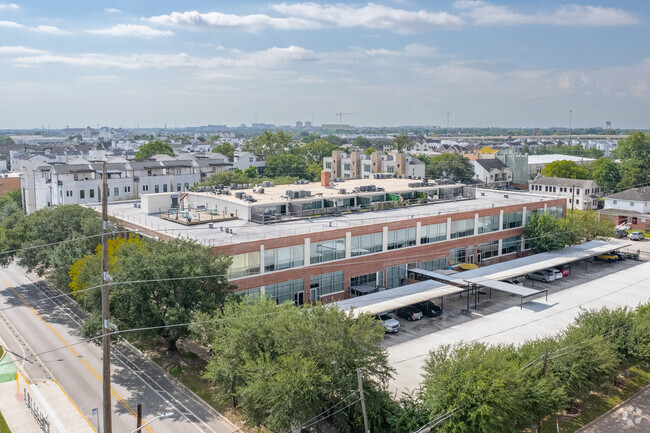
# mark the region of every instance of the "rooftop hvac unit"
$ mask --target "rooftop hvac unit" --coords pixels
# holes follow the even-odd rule
[[[305,198],[306,196],[306,192],[305,190],[301,190],[299,191],[298,192],[299,198]]]
[[[263,181],[263,187],[269,187],[271,186],[271,182],[269,181]]]
[[[300,198],[300,191],[293,191],[293,197],[291,198],[297,199],[295,198]]]
[[[293,191],[291,190],[286,190],[285,195],[288,197],[292,198],[293,196]]]
[[[311,197],[311,191],[307,190],[305,190],[305,196],[307,197]]]
[[[509,195],[508,194],[504,194],[504,198],[509,198]]]
[[[243,192],[239,191],[234,194],[237,199],[243,199],[245,195]]]
[[[264,189],[265,188],[261,187],[259,188],[258,188],[257,192],[260,194],[264,194]]]
[[[253,199],[252,195],[245,195],[245,199],[247,200],[251,200]]]
[[[347,194],[346,189],[342,188],[340,190],[339,188],[339,193],[343,195]]]
[[[485,192],[481,192],[480,194],[481,196],[485,196]]]

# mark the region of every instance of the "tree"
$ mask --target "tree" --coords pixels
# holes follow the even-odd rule
[[[366,149],[372,146],[372,143],[366,138],[361,136],[357,136],[352,142],[352,146],[359,148]]]
[[[544,213],[531,215],[524,229],[524,236],[527,241],[535,253],[539,253],[561,249],[571,242],[571,236],[566,232],[565,227],[564,220],[558,219],[548,213]]]
[[[259,157],[268,157],[276,155],[276,154],[290,150],[292,140],[290,135],[281,130],[274,133],[271,131],[267,130],[260,135],[247,142],[244,147],[245,150],[253,153]]]
[[[259,175],[257,169],[255,166],[249,166],[245,171],[244,169],[244,173],[248,178],[255,179],[259,177]]]
[[[386,399],[375,397],[378,393],[387,396],[385,385],[393,370],[388,364],[386,351],[381,346],[385,330],[370,316],[354,317],[334,306],[312,305],[295,306],[289,302],[279,305],[275,301],[260,297],[250,298],[229,298],[224,307],[224,320],[208,325],[195,325],[192,329],[205,339],[211,341],[212,355],[204,376],[213,383],[219,399],[233,401],[250,425],[264,425],[272,431],[286,431],[296,427],[346,398],[353,400],[349,393],[357,388],[356,368],[361,369],[365,390],[368,394],[368,414],[382,413]],[[344,431],[362,431],[359,404],[346,408],[331,418]],[[372,431],[387,431],[385,426],[376,425],[386,420],[382,417],[372,416]],[[207,315],[200,315],[195,320],[206,321]],[[243,317],[255,318],[251,320],[231,320]]]
[[[547,165],[543,168],[541,173],[543,176],[574,179],[589,179],[589,173],[587,169],[573,161],[563,160],[559,161],[555,161]]]
[[[213,135],[212,135],[208,138],[208,142],[213,143],[213,144],[217,142],[220,138],[220,135],[216,134]]]
[[[337,145],[335,145],[324,139],[319,139],[312,142],[304,144],[303,146],[296,148],[297,151],[306,157],[309,162],[314,162],[322,166],[323,158],[332,156],[332,151],[342,149]]]
[[[231,163],[234,159],[235,147],[231,145],[232,144],[226,142],[219,145],[215,146],[212,148],[212,152],[216,153],[220,153],[227,157]]]
[[[11,137],[5,136],[0,135],[0,146],[6,146],[15,145],[15,143],[13,139]]]
[[[376,148],[374,147],[370,147],[366,149],[364,153],[368,156],[371,156],[375,151],[376,153]]]
[[[319,164],[315,162],[311,162],[307,167],[307,175],[308,179],[312,181],[319,182],[321,178],[321,172],[323,171],[323,167],[322,164]]]
[[[601,219],[599,213],[593,210],[575,210],[567,212],[566,220],[562,222],[565,231],[569,235],[568,244],[576,244],[590,241],[595,239],[613,236],[615,227],[611,219],[605,218]]]
[[[270,177],[287,176],[293,176],[304,180],[307,176],[307,172],[304,158],[300,156],[288,153],[282,153],[270,157],[266,159],[265,175]]]
[[[232,260],[227,256],[214,257],[208,248],[188,240],[159,241],[133,238],[115,240],[109,244],[109,272],[114,283],[132,281],[141,282],[126,284],[114,284],[111,290],[111,319],[122,329],[158,327],[141,335],[157,335],[167,341],[169,351],[175,351],[177,341],[190,334],[187,326],[177,326],[191,321],[193,313],[216,311],[230,289],[225,274]],[[101,244],[93,254],[80,259],[71,268],[71,287],[77,295],[81,304],[91,313],[82,329],[87,336],[101,332],[101,293],[97,290],[81,291],[101,284]],[[207,278],[191,278],[205,276]]]
[[[404,134],[396,136],[393,141],[393,145],[396,150],[398,153],[402,153],[409,150],[410,149],[412,145],[410,139],[407,135]]]
[[[650,184],[650,173],[648,170],[648,166],[643,161],[634,159],[626,159],[621,162],[620,168],[621,174],[621,179],[617,186],[618,190],[623,190],[643,186]]]
[[[591,167],[592,179],[606,192],[615,191],[618,183],[620,182],[621,178],[619,166],[610,159],[602,157],[594,162]]]
[[[318,134],[308,133],[305,132],[306,135],[300,140],[304,143],[310,143],[321,138],[322,137]]]
[[[618,185],[620,190],[641,186],[646,186],[650,181],[650,174],[647,169],[650,165],[650,134],[646,134],[640,131],[634,131],[631,135],[619,142],[616,151],[616,155],[621,161],[620,172],[621,170],[621,179]]]
[[[135,157],[137,159],[145,159],[157,154],[166,154],[173,157],[174,155],[174,151],[170,144],[159,140],[155,140],[140,146],[136,152]]]
[[[344,140],[340,137],[336,135],[331,134],[324,137],[324,141],[325,140],[336,146],[341,146],[344,144]]]
[[[459,182],[468,182],[472,180],[474,176],[474,170],[472,165],[467,158],[466,158],[461,155],[447,153],[430,158],[428,157],[422,157],[421,159],[425,164],[425,169],[427,176],[436,179],[445,177],[449,177]]]

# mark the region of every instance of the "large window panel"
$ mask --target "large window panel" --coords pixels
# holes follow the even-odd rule
[[[499,255],[498,241],[490,241],[492,242],[479,243],[477,246],[477,251],[480,256],[480,261],[493,257],[495,257]]]
[[[559,205],[561,206],[551,206],[547,208],[547,212],[556,218],[562,218],[563,214],[563,206]]]
[[[287,269],[304,265],[304,245],[296,245],[294,246],[284,247],[275,249],[265,250],[264,254],[265,258],[265,272],[268,272]]]
[[[514,212],[510,213],[505,213],[503,217],[503,230],[517,228],[522,226],[523,222],[523,212]]]
[[[392,230],[388,232],[388,250],[398,249],[415,245],[416,241],[416,228],[409,228],[396,230]]]
[[[310,277],[310,288],[312,295],[311,301],[322,299],[320,298],[324,296],[333,293],[344,291],[343,271],[339,271],[337,272],[329,273]]]
[[[458,247],[460,248],[455,248],[450,250],[450,259],[449,263],[451,267],[452,266],[459,264],[466,263],[466,248],[464,247]]]
[[[351,256],[353,257],[382,251],[383,237],[383,233],[374,233],[370,234],[351,237]]]
[[[474,234],[474,218],[469,219],[454,221],[451,222],[451,239],[463,237],[470,236]]]
[[[231,279],[251,275],[258,274],[260,271],[260,255],[258,251],[234,255],[232,255],[232,263],[227,273],[227,278]]]
[[[502,254],[507,254],[514,253],[520,251],[521,247],[521,242],[522,236],[518,236],[514,237],[508,238],[502,240]]]
[[[438,224],[427,225],[421,227],[421,244],[425,244],[430,243],[442,241],[446,240],[446,223],[440,223]]]
[[[448,258],[445,257],[437,259],[419,263],[419,268],[424,270],[433,271],[441,269],[446,269],[447,267],[447,259]]]
[[[387,268],[386,273],[386,288],[390,289],[393,288],[402,286],[406,284],[407,264],[393,266]]]
[[[304,292],[304,279],[298,279],[280,283],[268,285],[265,286],[265,296],[270,299],[275,299],[278,304],[280,304],[289,301],[295,303],[302,303],[296,300],[303,297],[299,295]]]
[[[312,243],[310,246],[310,263],[313,264],[325,262],[345,258],[345,237],[340,239],[336,239]]]
[[[493,232],[499,230],[499,214],[494,215],[486,216],[479,218],[478,232],[480,234]]]

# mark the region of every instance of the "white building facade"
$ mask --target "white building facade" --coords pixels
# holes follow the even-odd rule
[[[586,210],[593,209],[597,209],[599,200],[602,195],[602,190],[598,184],[592,180],[588,180],[561,178],[539,176],[539,177],[529,182],[529,191],[535,193],[542,193],[545,195],[554,195],[558,197],[564,197],[567,201],[567,209]]]

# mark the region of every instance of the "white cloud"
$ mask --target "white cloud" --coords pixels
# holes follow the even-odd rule
[[[293,61],[312,60],[315,54],[311,51],[297,46],[290,46],[285,48],[274,47],[266,50],[240,54],[234,57],[220,57],[206,58],[191,56],[185,53],[167,55],[155,54],[148,54],[128,56],[115,56],[103,54],[83,54],[76,56],[64,56],[48,54],[33,56],[25,56],[14,59],[14,63],[18,66],[36,66],[46,64],[57,64],[81,67],[110,68],[133,70],[150,69],[173,69],[178,68],[199,69],[222,68],[258,68],[265,69],[278,67]]]
[[[0,27],[13,28],[22,28],[25,27],[21,24],[11,21],[0,21]]]
[[[0,4],[0,11],[15,11],[20,9],[20,6],[16,4],[12,3],[10,4]]]
[[[361,27],[373,29],[387,30],[402,34],[407,34],[422,30],[437,28],[450,28],[459,27],[462,23],[461,18],[446,12],[431,12],[426,10],[410,11],[369,3],[364,6],[352,6],[341,3],[326,5],[310,2],[290,4],[283,3],[272,6],[275,11],[291,16],[298,16],[304,18],[332,23],[340,27]]]
[[[106,7],[105,10],[105,12],[110,13],[121,13],[122,11],[122,10],[115,8]]]
[[[30,28],[30,29],[40,33],[44,33],[58,35],[67,35],[72,34],[68,31],[54,26],[46,25],[38,25],[40,26]]]
[[[216,29],[226,29],[239,30],[247,32],[257,32],[268,28],[286,30],[299,30],[316,29],[321,28],[321,24],[314,21],[292,17],[280,18],[276,18],[261,14],[247,15],[242,15],[224,14],[217,12],[213,12],[201,13],[197,11],[187,11],[183,12],[173,12],[170,14],[151,17],[148,21],[156,25],[179,27],[183,27],[193,29],[203,29],[207,28]]]
[[[637,24],[638,20],[635,16],[621,9],[596,6],[570,4],[557,7],[553,12],[540,12],[532,14],[528,14],[517,12],[507,6],[491,4],[480,0],[457,0],[453,6],[462,11],[462,16],[470,20],[476,25],[482,26],[491,25],[520,25],[524,24],[537,25],[576,26],[613,26]]]
[[[39,49],[34,49],[22,46],[0,46],[0,54],[28,55],[29,54],[43,54],[47,52]]]
[[[101,82],[106,83],[117,82],[122,80],[122,77],[115,75],[91,75],[89,76],[83,76],[79,78],[83,81],[90,82]]]
[[[119,24],[112,27],[101,29],[92,29],[86,30],[87,33],[111,36],[118,36],[139,37],[150,38],[164,36],[166,37],[174,35],[173,31],[155,29],[145,25],[129,24]]]

